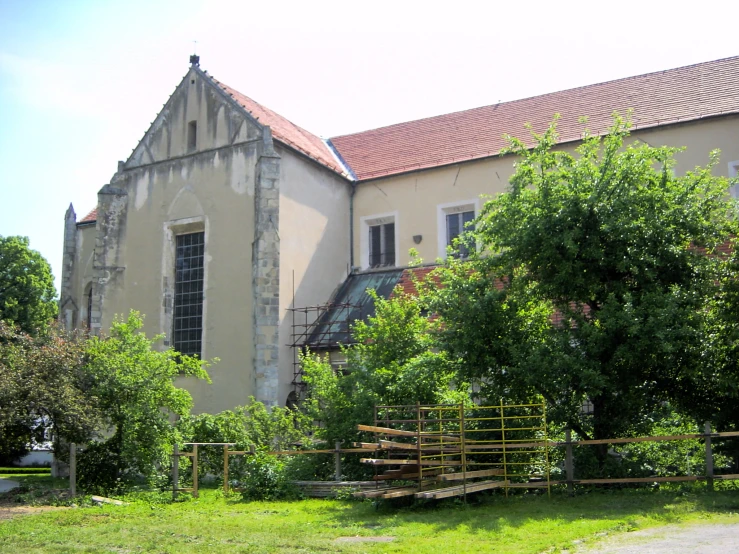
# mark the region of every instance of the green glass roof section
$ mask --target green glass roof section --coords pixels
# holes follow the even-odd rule
[[[374,289],[380,297],[388,299],[399,282],[404,270],[392,268],[388,270],[367,272],[349,275],[336,294],[326,311],[322,313],[309,333],[304,346],[317,350],[337,348],[339,344],[349,344],[353,342],[351,335],[351,327],[356,320],[364,320],[375,315],[375,307],[373,298],[367,293],[367,289]]]

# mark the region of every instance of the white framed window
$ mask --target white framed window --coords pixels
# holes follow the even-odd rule
[[[728,163],[728,177],[734,179],[739,178],[739,161],[734,161]],[[739,199],[739,182],[730,187],[730,193],[733,198]]]
[[[437,218],[438,254],[440,258],[445,259],[447,256],[447,247],[452,245],[455,239],[466,230],[467,224],[473,220],[479,213],[479,200],[474,200],[442,204],[437,206]],[[466,249],[462,246],[460,254],[464,257],[467,255]]]
[[[207,308],[206,294],[208,279],[208,249],[209,227],[207,219],[204,215],[163,222],[162,290],[162,303],[160,309],[160,333],[165,335],[164,345],[173,347],[184,354],[195,355],[205,359]]]
[[[361,264],[362,269],[396,266],[398,247],[398,236],[396,231],[397,219],[397,212],[360,217],[360,242]]]

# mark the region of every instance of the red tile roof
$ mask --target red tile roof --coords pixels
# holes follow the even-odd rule
[[[96,222],[97,218],[97,207],[90,212],[83,218],[76,223],[89,223]]]
[[[487,157],[496,154],[507,145],[504,134],[527,137],[524,125],[529,122],[537,132],[544,131],[556,112],[561,114],[558,129],[561,143],[580,139],[583,128],[578,119],[582,116],[589,116],[588,127],[593,134],[605,132],[612,123],[611,115],[614,110],[624,113],[632,107],[634,130],[739,112],[739,56],[542,95],[394,125],[330,139],[332,144],[360,181],[416,170]]]
[[[273,138],[311,158],[324,166],[341,175],[346,176],[346,171],[337,161],[330,149],[322,139],[294,124],[280,115],[214,78],[206,75],[218,86],[262,124],[270,126]]]
[[[417,297],[418,291],[416,285],[417,282],[423,282],[431,272],[439,267],[437,264],[432,266],[425,266],[405,269],[402,274],[399,281],[394,290],[391,296],[392,296],[398,293],[402,293]]]

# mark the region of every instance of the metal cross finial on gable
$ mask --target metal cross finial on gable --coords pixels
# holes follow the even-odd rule
[[[194,66],[199,66],[199,61],[200,59],[196,52],[197,44],[197,40],[193,40],[193,53],[190,57],[190,60],[191,66],[196,67]]]

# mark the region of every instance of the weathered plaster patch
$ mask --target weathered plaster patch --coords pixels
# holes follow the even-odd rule
[[[232,165],[230,174],[231,178],[231,188],[238,194],[242,195],[246,193],[253,197],[254,193],[254,183],[249,181],[247,170],[247,162],[246,157],[242,154],[234,154],[231,159],[231,165]]]
[[[143,207],[147,200],[149,196],[149,182],[150,178],[149,171],[147,170],[141,174],[137,180],[136,185],[135,207],[137,211]]]

